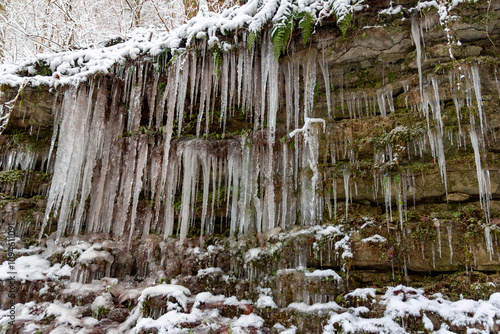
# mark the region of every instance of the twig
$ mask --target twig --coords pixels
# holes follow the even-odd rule
[[[50,50],[51,51],[56,52],[57,50],[52,48],[50,46],[36,40],[35,37],[38,38],[45,40],[50,43],[54,44],[60,48],[62,48],[62,46],[56,42],[46,37],[40,35],[36,35],[28,34],[25,30],[24,32],[21,28],[17,27],[8,20],[1,13],[0,15],[0,19],[3,20],[5,24],[18,32],[23,35],[28,39],[42,47],[44,47]]]
[[[486,19],[485,28],[487,37],[492,44],[493,45],[495,46],[494,42],[492,40],[489,35],[488,29],[488,25],[489,13],[491,5],[491,0],[488,1],[488,6],[487,10]]]
[[[63,8],[58,4],[54,2],[53,2],[49,4],[52,4],[58,8],[63,14],[71,20],[71,21],[76,22],[71,16],[67,10],[68,9]]]
[[[151,0],[151,3],[154,7],[157,14],[160,20],[165,27],[168,32],[169,30],[169,29],[167,25],[160,14],[158,8],[153,0],[152,2]]]
[[[2,117],[0,117],[0,121],[2,121],[2,124],[0,124],[0,135],[1,135],[7,126],[14,107],[22,91],[24,91],[25,87],[27,86],[28,82],[26,79],[23,84],[19,87],[17,94],[14,99],[3,104],[3,107],[7,109],[8,114],[7,112],[6,119],[4,120],[2,119],[6,117],[3,115],[4,111],[2,109]]]

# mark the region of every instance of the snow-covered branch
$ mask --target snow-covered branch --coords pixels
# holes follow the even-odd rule
[[[1,135],[7,126],[10,119],[11,113],[18,99],[22,92],[25,88],[28,82],[29,81],[25,81],[19,88],[17,94],[14,99],[3,104],[0,104],[0,135]]]
[[[139,27],[151,28],[164,31],[170,31],[185,23],[194,10],[198,8],[196,0],[99,0],[92,1],[83,0],[5,0],[4,10],[0,12],[1,47],[0,54],[4,55],[0,62],[14,63],[36,54],[92,47],[103,41],[118,36],[124,37]],[[233,5],[235,1],[227,1],[220,3],[215,0],[208,0],[208,7],[213,10],[223,10]]]
[[[326,123],[324,119],[320,118],[313,118],[305,117],[305,122],[302,128],[293,130],[289,135],[290,138],[294,137],[297,133],[304,133],[310,130],[314,122],[315,123],[322,123],[323,125],[323,131],[325,131],[326,125]]]

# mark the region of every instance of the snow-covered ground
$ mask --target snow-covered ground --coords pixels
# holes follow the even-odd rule
[[[144,279],[102,277],[83,284],[73,270],[85,267],[101,270],[100,264],[108,265],[101,242],[62,242],[58,245],[49,240],[48,245],[28,250],[16,249],[18,256],[14,263],[16,284],[38,288],[29,300],[15,305],[15,328],[21,333],[86,333],[99,330],[109,333],[137,333],[153,330],[163,333],[226,333],[294,333],[304,330],[303,317],[315,322],[322,333],[457,333],[492,333],[500,330],[500,295],[495,282],[485,283],[493,291],[488,298],[478,300],[463,298],[457,300],[443,294],[403,285],[382,285],[345,290],[344,273],[329,269],[306,268],[299,260],[297,269],[285,269],[275,274],[277,281],[285,275],[304,277],[309,282],[332,282],[339,287],[333,300],[331,295],[325,295],[324,302],[296,301],[283,304],[283,299],[277,297],[283,287],[265,285],[267,281],[255,280],[244,276],[235,277],[233,272],[225,272],[219,267],[206,267],[202,264],[211,254],[230,251],[221,245],[212,245],[205,249],[187,247],[185,251],[198,259],[202,267],[193,275],[180,275],[167,281],[154,273]],[[313,238],[319,242],[332,241],[339,257],[351,246],[344,238],[353,234],[346,226],[323,225],[274,235],[275,241],[262,248],[251,248],[244,252],[237,252],[238,247],[246,247],[244,243],[233,244],[232,252],[241,254],[241,260],[249,265],[264,261],[277,252],[288,242],[298,237]],[[215,294],[210,282],[222,281],[248,285],[255,292],[250,300],[230,294]],[[5,333],[11,326],[10,310],[6,308],[0,312],[0,333]],[[9,262],[1,264],[0,280],[8,286]],[[363,244],[370,242],[379,243],[383,237],[376,234],[360,240]],[[65,264],[49,262],[59,253]],[[203,282],[192,285],[181,285],[177,282]],[[346,244],[336,247],[335,240],[344,240]],[[374,224],[367,218],[364,227]],[[481,285],[468,284],[480,290]],[[201,285],[206,291],[199,291]]]

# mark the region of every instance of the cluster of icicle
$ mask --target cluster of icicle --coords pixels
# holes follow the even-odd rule
[[[342,77],[333,76],[321,52],[311,51],[306,61],[288,60],[278,63],[274,57],[271,36],[264,32],[261,45],[248,50],[246,40],[222,54],[220,64],[206,42],[199,43],[196,52],[184,52],[175,56],[163,75],[155,74],[154,65],[148,61],[115,68],[114,79],[101,78],[63,92],[60,108],[56,111],[51,153],[54,176],[49,194],[44,226],[52,219],[57,219],[57,235],[103,232],[119,236],[128,234],[130,239],[156,231],[166,237],[177,234],[184,241],[196,219],[202,234],[213,232],[216,219],[227,219],[231,234],[264,231],[279,226],[284,228],[294,224],[313,225],[322,219],[325,207],[337,217],[337,179],[318,170],[319,133],[330,128],[313,114],[315,89],[319,75],[323,77],[329,119],[335,108],[362,117],[360,104],[353,104],[353,96],[344,96],[342,88],[337,95],[330,92],[331,82],[342,82]],[[417,50],[420,84],[417,89],[421,102],[411,106],[427,118],[428,130],[413,143],[414,156],[421,155],[428,144],[439,165],[443,182],[446,188],[446,170],[443,140],[445,135],[441,118],[439,83],[435,77],[424,82],[421,74],[420,35],[418,23],[414,21],[412,31]],[[460,92],[451,91],[460,119],[460,108],[465,105],[478,105],[480,122],[471,117],[470,140],[475,151],[481,201],[487,211],[490,196],[488,171],[482,168],[480,159],[486,122],[481,106],[481,91],[477,66],[450,74],[451,86],[460,88]],[[405,220],[406,200],[415,184],[414,176],[408,173],[395,180],[389,175],[374,175],[374,199],[381,191],[385,198],[388,220],[392,220],[392,204],[396,196],[400,221]],[[218,141],[204,139],[215,116],[225,130],[226,121],[240,109],[253,127],[251,134],[243,134]],[[369,97],[364,97],[367,116],[394,112],[391,89],[386,88]],[[327,142],[332,164],[342,159],[356,160],[351,138],[346,137],[343,144]],[[285,111],[287,131],[295,142],[292,148],[276,138],[277,116],[279,108]],[[347,167],[343,174],[346,218],[353,193],[357,193],[357,185],[350,180],[352,171]],[[187,113],[196,118],[195,139],[178,140]],[[376,164],[394,161],[393,148],[389,145],[374,155]],[[138,132],[140,125],[162,130],[162,138],[152,138]],[[330,193],[320,196],[319,186],[329,190],[326,181],[332,186],[334,207],[332,211]],[[136,134],[123,138],[119,135],[126,132]],[[462,133],[460,146],[468,142]],[[53,152],[57,140],[57,152]]]
[[[177,56],[166,70],[164,88],[158,88],[160,75],[153,76],[153,64],[145,62],[116,70],[117,79],[112,83],[109,93],[106,78],[93,80],[88,84],[65,91],[56,113],[50,158],[56,157],[53,166],[54,175],[49,194],[44,225],[57,218],[57,235],[100,232],[111,233],[118,236],[128,233],[129,239],[155,231],[167,236],[178,234],[183,241],[194,220],[200,220],[201,234],[212,232],[217,212],[228,219],[231,234],[267,230],[279,226],[285,227],[296,223],[299,210],[301,224],[315,224],[322,213],[316,193],[318,148],[317,134],[320,130],[312,122],[295,135],[297,143],[294,149],[277,143],[276,126],[280,89],[286,90],[287,130],[297,128],[312,112],[312,102],[316,80],[316,59],[304,65],[291,62],[280,67],[274,56],[270,35],[265,34],[259,49],[242,48],[223,53],[219,71],[215,69],[215,57],[203,43],[201,54],[185,53]],[[209,126],[220,107],[220,126],[225,128],[226,120],[238,109],[243,110],[248,121],[253,123],[253,135],[240,135],[217,141],[202,138],[209,133]],[[196,139],[177,140],[187,112],[196,114]],[[162,130],[162,139],[152,138],[137,132],[141,125]],[[308,77],[307,83],[299,83],[301,71]],[[145,196],[150,202],[149,207],[139,206]],[[137,134],[124,138],[120,134],[131,131]],[[276,183],[282,196],[277,197]],[[298,104],[305,100],[305,110]],[[174,134],[174,123],[180,131]],[[124,113],[122,104],[129,104]],[[302,137],[306,138],[303,145],[299,142]],[[57,153],[53,145],[58,141]],[[310,169],[314,179],[311,183]],[[219,98],[220,106],[214,103]]]

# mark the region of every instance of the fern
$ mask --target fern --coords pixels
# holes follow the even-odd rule
[[[248,49],[251,50],[255,42],[256,38],[256,34],[255,32],[251,32],[249,35],[248,40]]]
[[[273,29],[272,34],[273,49],[276,60],[278,60],[281,54],[286,52],[287,47],[291,36],[293,31],[293,18],[285,18],[284,22],[280,22],[279,24],[275,25]]]
[[[352,13],[347,13],[342,19],[337,21],[337,24],[342,33],[343,37],[345,38],[346,33],[349,28],[351,27],[352,21]]]
[[[308,12],[307,12],[301,15],[301,19],[299,23],[299,28],[300,26],[302,38],[304,45],[306,45],[313,31],[315,18]]]
[[[277,61],[281,55],[286,53],[294,31],[297,22],[300,29],[303,42],[306,45],[314,29],[315,18],[310,12],[297,12],[298,8],[295,4],[290,4],[289,7],[283,10],[281,15],[279,21],[275,22],[272,32],[273,50]]]

